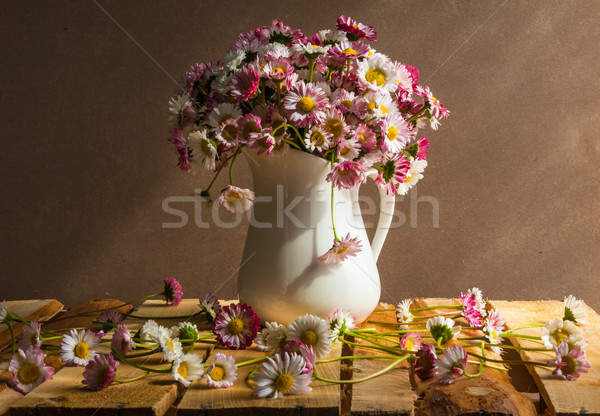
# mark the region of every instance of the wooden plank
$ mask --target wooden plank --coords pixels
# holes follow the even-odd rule
[[[186,392],[178,406],[178,415],[196,415],[200,412],[204,415],[259,415],[263,416],[274,415],[295,415],[300,413],[304,415],[339,415],[340,391],[339,385],[315,381],[311,382],[312,392],[306,395],[288,395],[281,399],[260,399],[253,396],[250,386],[245,380],[254,367],[252,365],[239,368],[237,380],[231,388],[221,389],[209,388],[204,380],[195,381]],[[265,355],[265,353],[251,349],[234,351],[230,350],[215,349],[208,360],[209,363],[216,352],[221,352],[234,357],[238,363]],[[339,361],[318,365],[317,370],[319,375],[332,379],[338,379],[340,372]],[[337,343],[332,350],[330,357],[339,356],[342,347]]]
[[[54,379],[43,384],[15,403],[11,409],[11,416],[64,414],[75,415],[105,414],[124,415],[164,415],[178,398],[180,387],[168,374],[153,374],[135,382],[122,384],[115,383],[100,392],[92,392],[85,390],[82,381],[83,367],[65,367],[55,375]],[[177,307],[168,306],[159,301],[148,301],[138,308],[136,315],[154,317],[188,317],[199,310],[197,300],[188,299]],[[135,362],[151,368],[165,367],[166,363],[161,361],[161,354],[155,354],[149,356],[136,358]],[[143,371],[128,365],[122,364],[117,369],[117,379],[128,379],[143,374]],[[185,319],[172,319],[168,320],[158,319],[159,324],[170,326]],[[133,328],[139,327],[141,321],[128,318],[125,322]],[[69,327],[74,321],[56,321],[55,326]],[[196,348],[195,352],[202,356],[206,354],[206,349]],[[82,325],[86,326],[86,322],[79,320],[74,326]]]
[[[584,337],[589,344],[586,350],[588,359],[592,364],[589,373],[581,375],[576,381],[568,382],[552,375],[548,369],[538,367],[528,366],[530,372],[550,413],[558,415],[575,415],[579,414],[594,415],[600,415],[600,341],[600,316],[585,304],[588,315],[588,325],[580,326]],[[518,301],[490,301],[490,306],[498,310],[503,316],[509,329],[521,323],[545,323],[552,319],[563,317],[564,311],[563,302],[557,301],[538,301],[534,302]],[[544,362],[555,359],[554,352],[542,352],[518,351],[523,361],[539,361]],[[510,338],[515,346],[540,348],[540,344],[530,340]],[[517,333],[540,336],[541,332],[540,327],[519,329]]]
[[[369,415],[413,415],[416,396],[411,387],[408,362],[403,362],[402,364],[380,376],[361,383],[351,384],[351,397],[350,414],[358,416]],[[389,365],[392,361],[384,360],[357,359],[353,361],[352,366],[354,379],[365,377]],[[359,325],[360,328],[375,328],[380,332],[397,329],[396,313],[392,311],[375,312],[366,320],[389,322],[390,326],[366,322]],[[353,355],[386,355],[381,353],[371,349],[356,347]],[[381,303],[377,308],[386,309],[393,308],[393,305]],[[365,341],[359,339],[355,341],[360,344],[369,344]]]
[[[63,308],[63,304],[53,299],[45,299],[43,300],[31,300],[7,301],[7,308],[9,312],[13,312],[30,321],[34,321],[45,322],[60,312]],[[6,324],[0,324],[0,351],[11,345],[11,338],[10,333]],[[16,337],[19,335],[24,324],[20,323],[13,323],[12,326]]]
[[[524,416],[528,415],[535,416],[537,412],[530,398],[517,391],[512,385],[508,376],[505,372],[488,368],[484,368],[481,376],[477,378],[460,377],[455,383],[448,385],[442,385],[434,380],[422,381],[415,377],[417,393],[423,397],[419,411],[423,415],[437,415],[444,414],[463,415],[478,414],[511,415],[518,414]],[[458,304],[458,299],[448,299],[436,298],[434,299],[418,299],[413,302],[413,308],[419,308],[438,305]],[[432,311],[421,311],[414,314],[418,316],[429,316],[454,312],[461,313],[455,309],[436,309]],[[463,330],[459,337],[481,337],[481,332],[474,330]],[[478,365],[470,364],[467,369],[470,374],[477,373]],[[469,326],[464,318],[457,318],[455,323],[465,326]],[[489,358],[496,359],[502,358],[490,351],[485,353]],[[416,327],[425,328],[427,319],[423,319],[423,324]],[[449,346],[455,342],[450,341],[445,347]]]

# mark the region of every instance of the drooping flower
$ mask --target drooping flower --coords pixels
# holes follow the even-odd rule
[[[238,126],[237,131],[238,139],[238,143],[245,143],[247,144],[250,139],[250,133],[262,133],[262,123],[260,118],[253,114],[248,114],[238,119]]]
[[[299,339],[305,346],[312,346],[315,353],[318,359],[323,359],[329,354],[332,344],[332,335],[328,323],[323,319],[317,316],[310,314],[306,314],[306,315],[299,317],[288,326],[290,339]]]
[[[193,112],[193,103],[190,96],[186,93],[182,94],[184,95],[174,97],[169,101],[168,116],[168,123],[169,127],[173,128],[177,127],[181,127],[189,116],[185,115],[190,111],[186,109],[191,109]],[[193,121],[192,119],[187,121]]]
[[[107,387],[114,381],[116,368],[120,363],[113,358],[112,355],[108,355],[98,354],[87,364],[83,373],[84,380],[81,382],[90,390],[97,391]]]
[[[357,255],[362,250],[360,240],[356,237],[351,237],[349,233],[339,241],[334,238],[333,246],[324,254],[318,257],[319,261],[325,264],[333,264],[345,261],[348,257]]]
[[[336,24],[338,30],[342,31],[347,33],[350,40],[357,40],[360,38],[365,39],[368,41],[373,41],[377,40],[377,35],[373,27],[354,20],[352,18],[348,17],[342,15],[337,19]]]
[[[100,343],[99,337],[93,332],[89,330],[84,330],[78,331],[75,329],[71,329],[69,333],[65,334],[61,340],[60,351],[61,360],[67,365],[74,366],[72,365],[83,366],[87,365],[89,361],[93,359],[96,354],[95,349]]]
[[[180,322],[177,326],[173,326],[171,329],[172,336],[178,337],[180,340],[186,340],[185,343],[189,343],[193,342],[197,340],[199,335],[198,329],[196,325],[190,322]]]
[[[467,290],[467,293],[474,297],[475,301],[476,307],[482,317],[484,317],[487,315],[486,308],[486,302],[483,298],[483,296],[482,292],[479,288],[475,287],[472,288]],[[419,140],[419,146],[421,145]],[[418,156],[417,159],[419,159]]]
[[[586,317],[587,319],[587,313],[583,306],[583,302],[577,299],[572,295],[568,295],[570,296],[564,298],[564,315],[563,319],[566,320],[581,324],[587,324]]]
[[[559,376],[564,380],[571,381],[576,379],[583,373],[587,373],[589,368],[591,367],[591,363],[586,360],[586,355],[584,351],[577,347],[570,349],[568,344],[566,341],[562,341],[558,346],[553,346],[556,355],[556,359],[547,363],[550,366],[554,366],[553,374]]]
[[[223,191],[218,199],[218,203],[222,205],[226,210],[233,213],[236,212],[245,212],[250,209],[253,203],[255,195],[251,190],[237,187],[229,184],[228,187]]]
[[[44,364],[44,360],[46,356],[41,349],[31,346],[26,350],[19,349],[12,357],[8,369],[14,376],[8,383],[11,387],[24,394],[28,393],[45,381],[52,379],[54,372],[54,368]]]
[[[187,172],[191,170],[191,160],[189,156],[188,151],[187,145],[185,137],[180,129],[172,129],[168,141],[172,143],[175,150],[178,156],[178,165],[182,170]]]
[[[410,351],[416,351],[420,349],[422,344],[422,340],[421,335],[417,332],[408,332],[404,334],[401,340],[401,344],[400,345],[403,350]]]
[[[310,125],[322,123],[326,116],[326,111],[329,101],[324,91],[319,87],[314,84],[298,81],[291,89],[284,99],[283,102],[284,107],[288,114],[288,119],[299,127],[309,127]]]
[[[248,149],[256,151],[258,155],[262,154],[266,152],[268,156],[272,154],[271,153],[275,148],[276,144],[276,140],[272,133],[272,129],[268,128],[259,132],[251,132],[248,139],[247,146]]]
[[[401,325],[405,323],[413,322],[414,316],[410,311],[410,306],[413,300],[409,299],[405,299],[399,303],[396,307],[396,314],[398,322],[400,323],[399,328],[401,330],[407,330],[409,325]]]
[[[208,137],[206,130],[197,130],[192,132],[188,136],[188,144],[192,152],[192,158],[208,170],[214,170],[216,165],[216,159],[217,151],[214,145]]]
[[[122,355],[126,355],[132,350],[136,348],[135,343],[132,337],[130,329],[124,324],[120,324],[114,331],[111,342],[111,347],[113,348]]]
[[[436,379],[443,384],[452,384],[459,376],[463,375],[467,365],[468,355],[461,345],[456,344],[451,347],[444,349],[443,353],[444,357],[438,357],[434,362]]]
[[[101,326],[104,331],[107,332],[118,325],[123,321],[123,316],[120,312],[115,309],[107,309],[109,310],[102,311],[98,319],[94,321],[94,324]]]
[[[483,321],[477,308],[474,296],[467,293],[461,293],[459,298],[463,308],[462,316],[466,319],[470,327],[480,327],[483,325]]]
[[[422,173],[427,165],[427,161],[423,160],[413,160],[410,167],[407,177],[404,182],[398,185],[398,194],[403,195],[407,194],[410,189],[423,177]]]
[[[221,308],[220,304],[217,297],[211,292],[206,292],[203,297],[199,298],[201,310],[205,312],[209,322],[213,323],[216,315]]]
[[[202,363],[202,359],[195,353],[188,353],[182,355],[174,360],[172,365],[171,374],[172,378],[180,383],[187,388],[192,383],[190,382],[201,378],[204,372],[204,367]]]
[[[232,349],[244,349],[250,346],[255,338],[260,327],[260,322],[259,318],[254,311],[251,306],[244,304],[230,304],[229,306],[225,306],[217,313],[213,329],[213,333],[217,336],[217,340],[220,344]]]
[[[422,343],[416,354],[417,359],[415,363],[415,373],[421,380],[425,380],[430,378],[435,375],[435,362],[437,358],[435,346],[431,345]]]
[[[397,154],[386,161],[375,180],[375,181],[379,188],[384,189],[388,195],[393,195],[397,193],[400,185],[406,180],[410,166],[410,162],[405,155],[401,155]]]
[[[460,325],[455,325],[453,320],[450,318],[445,318],[442,316],[436,316],[429,319],[427,322],[426,326],[435,340],[441,339],[441,344],[443,344],[458,336],[462,328]]]
[[[419,160],[426,160],[427,155],[428,153],[429,145],[429,141],[430,140],[425,137],[423,137],[418,140],[418,151],[416,157]],[[482,298],[481,295],[478,299],[476,295],[476,300],[479,304],[479,300],[483,301],[485,308],[485,303]],[[472,288],[478,290],[480,295],[481,291],[477,288]]]
[[[257,350],[260,351],[266,352],[271,350],[267,342],[269,334],[269,329],[265,327],[258,332],[257,336],[254,341]]]
[[[343,336],[347,330],[357,329],[358,327],[355,322],[356,318],[352,316],[350,312],[346,310],[341,309],[337,309],[332,315],[328,317],[328,321],[330,326],[330,329],[333,335],[336,339]]]
[[[306,365],[304,371],[303,369],[303,374],[313,373],[314,366],[316,362],[316,356],[312,347],[304,345],[301,341],[297,339],[287,341],[280,352],[280,354],[288,353],[289,354],[295,353],[301,356],[304,360]]]
[[[332,171],[328,174],[326,179],[339,189],[348,189],[352,188],[359,183],[365,181],[365,175],[362,162],[345,161],[335,163]]]
[[[213,362],[202,377],[207,379],[207,383],[209,387],[226,388],[231,387],[237,379],[237,369],[234,358],[221,353],[216,353],[215,358]]]
[[[163,279],[164,289],[162,294],[165,299],[167,303],[173,306],[178,306],[182,299],[183,294],[181,285],[176,279],[172,278],[167,278]]]
[[[543,334],[541,338],[547,348],[552,348],[553,346],[557,346],[568,337],[572,335],[581,335],[582,333],[581,329],[576,326],[573,322],[559,318],[547,322],[542,329]]]
[[[31,321],[28,325],[23,326],[21,331],[21,335],[19,336],[18,347],[24,351],[27,351],[29,347],[39,348],[42,343],[40,339],[41,328],[41,324],[35,321]]]
[[[253,97],[257,93],[260,78],[256,70],[250,67],[245,67],[236,72],[231,80],[230,89],[231,96],[241,102],[246,101]]]
[[[170,362],[172,362],[183,354],[182,345],[178,338],[173,336],[171,330],[162,326],[158,326],[155,331],[154,339],[158,343],[160,347],[163,360]]]
[[[491,344],[500,344],[503,342],[503,338],[498,335],[504,331],[505,322],[501,314],[494,309],[491,309],[489,314],[484,323],[483,327],[483,331],[485,335],[488,339]],[[500,347],[492,346],[492,350],[497,354],[501,354],[501,350]]]
[[[260,368],[262,372],[254,375],[254,379],[257,384],[253,389],[255,395],[260,398],[270,397],[273,398],[280,398],[287,394],[306,394],[312,391],[309,385],[311,381],[311,374],[303,373],[306,366],[304,359],[299,355],[295,353],[285,353],[282,355],[277,355],[267,358]]]

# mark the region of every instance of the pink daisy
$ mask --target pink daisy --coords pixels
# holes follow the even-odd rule
[[[444,357],[438,357],[434,362],[436,378],[443,384],[451,384],[459,377],[464,374],[464,372],[467,366],[468,356],[461,345],[455,343],[452,347],[444,349],[443,353]]]
[[[427,156],[429,147],[429,141],[426,137],[422,137],[422,138],[418,140],[418,149],[416,157],[419,160],[425,160]]]
[[[284,99],[283,104],[285,109],[288,113],[290,121],[301,127],[307,127],[313,124],[322,123],[326,116],[326,111],[329,101],[324,91],[319,87],[311,83],[306,83],[303,81],[298,81],[291,89]]]
[[[393,153],[400,153],[414,135],[414,132],[409,123],[398,113],[385,114],[386,115],[380,123],[382,139],[380,145],[382,152]]]
[[[286,353],[290,354],[295,353],[299,355],[304,359],[306,366],[302,373],[303,374],[307,374],[312,373],[316,362],[316,356],[313,349],[312,345],[308,346],[303,343],[298,339],[293,339],[287,341],[279,353],[283,356]]]
[[[108,331],[114,327],[120,324],[123,320],[123,315],[115,309],[107,309],[109,310],[102,311],[98,319],[94,321],[95,325],[103,326],[103,330]]]
[[[353,114],[360,119],[364,118],[367,112],[367,101],[361,97],[356,95],[354,92],[346,90],[345,88],[338,88],[332,93],[331,102],[336,104],[338,110],[345,114]]]
[[[166,300],[167,304],[171,304],[173,306],[178,306],[182,299],[183,294],[181,285],[176,279],[172,278],[165,278],[163,282],[164,286],[164,290],[162,294]]]
[[[386,189],[387,194],[390,195],[396,194],[398,190],[399,184],[404,183],[407,177],[408,172],[410,168],[410,161],[403,155],[395,155],[384,164],[375,181],[378,186],[382,189]]]
[[[118,353],[125,356],[132,350],[136,348],[135,343],[132,338],[130,329],[124,324],[117,327],[114,331],[111,342],[111,347],[115,349]]]
[[[326,179],[332,183],[336,187],[340,189],[344,188],[349,189],[353,187],[360,182],[363,182],[365,178],[362,162],[345,161],[343,162],[339,162],[335,164],[333,170],[328,175]]]
[[[333,246],[324,254],[318,258],[319,261],[326,264],[333,264],[342,262],[351,256],[356,256],[361,250],[360,240],[357,237],[351,238],[349,233],[339,241],[334,238]]]
[[[231,185],[229,185],[222,193],[218,199],[218,203],[224,207],[228,211],[233,213],[236,212],[244,212],[250,209],[253,203],[255,195],[252,191]]]
[[[357,158],[361,149],[361,145],[357,139],[353,137],[346,139],[340,139],[337,145],[337,153],[339,161],[351,161]]]
[[[262,73],[263,72],[267,78],[280,82],[284,80],[294,72],[294,68],[289,62],[286,58],[280,57],[273,59],[268,59],[262,69]]]
[[[362,150],[365,153],[369,153],[373,151],[377,145],[376,135],[367,125],[363,124],[358,124],[355,128],[351,134],[358,139]]]
[[[427,344],[422,344],[416,353],[417,359],[415,363],[415,373],[421,380],[425,380],[430,378],[435,375],[435,362],[437,359],[436,350],[434,346]]]
[[[19,336],[18,347],[24,351],[27,351],[29,347],[39,348],[42,343],[40,339],[41,328],[41,324],[35,321],[31,321],[28,325],[23,326],[21,331],[21,335]]]
[[[401,340],[401,344],[400,345],[402,350],[409,351],[417,351],[421,348],[422,342],[422,338],[418,332],[408,332],[404,334]]]
[[[116,368],[120,363],[113,358],[112,355],[105,355],[99,354],[87,364],[83,373],[84,380],[81,382],[85,384],[87,389],[95,391],[101,390],[107,387],[114,381]]]
[[[19,349],[12,357],[8,369],[14,376],[8,383],[11,387],[24,394],[28,393],[45,381],[52,379],[54,372],[54,368],[45,365],[44,360],[46,356],[41,349],[31,346],[26,350]]]
[[[576,379],[583,373],[587,373],[589,368],[591,367],[591,363],[587,361],[585,352],[580,348],[576,347],[570,350],[567,342],[563,341],[557,346],[553,346],[556,356],[556,360],[552,361],[548,361],[547,365],[556,367],[555,368],[552,374],[560,376],[563,380],[571,381]]]
[[[377,41],[377,35],[373,27],[356,21],[348,17],[342,15],[337,19],[336,23],[337,29],[347,33],[349,40],[358,40],[360,37],[369,41]]]
[[[348,131],[343,114],[340,110],[333,108],[327,112],[324,122],[324,127],[327,132],[331,134],[332,141],[337,141],[346,136]]]
[[[356,318],[352,316],[350,312],[342,309],[337,309],[328,319],[329,324],[332,332],[338,338],[342,336],[346,333],[346,330],[350,330],[357,329],[358,327],[355,322]]]
[[[231,95],[239,101],[244,101],[248,100],[254,96],[258,89],[260,79],[258,73],[253,69],[249,67],[245,67],[235,73],[231,81],[230,89]]]
[[[238,120],[234,118],[230,118],[221,123],[216,131],[216,137],[220,142],[224,144],[226,148],[230,148],[234,147],[238,145]]]
[[[250,305],[242,304],[229,304],[231,305],[222,307],[215,317],[215,322],[213,328],[213,333],[217,336],[217,340],[220,344],[232,349],[244,349],[250,346],[257,335],[260,325],[260,320]]]
[[[354,59],[359,58],[365,56],[369,52],[370,47],[361,42],[354,42],[344,41],[338,44],[337,44],[329,49],[328,54],[332,56],[347,59]]]
[[[483,326],[483,322],[478,309],[477,308],[474,296],[467,293],[460,293],[460,303],[462,304],[463,310],[462,314],[466,319],[470,327],[474,327],[475,328]]]
[[[250,132],[249,137],[247,144],[248,149],[254,150],[259,155],[266,152],[269,156],[276,146],[276,141],[272,134],[272,129],[268,128],[260,132]]]
[[[261,133],[262,131],[261,122],[260,118],[252,114],[248,114],[238,119],[238,126],[237,131],[238,143],[248,143],[251,133]]]
[[[76,329],[71,329],[70,332],[64,335],[61,341],[60,348],[60,352],[61,360],[67,365],[74,366],[72,365],[84,366],[88,364],[88,362],[94,358],[96,354],[95,349],[100,343],[100,337],[92,331],[86,330],[77,331]]]
[[[186,144],[186,140],[181,130],[177,129],[173,129],[170,135],[168,140],[172,143],[178,156],[178,166],[184,171],[191,171],[191,160],[188,153],[188,149]]]
[[[315,125],[307,131],[304,141],[307,148],[314,152],[322,152],[328,149],[332,145],[331,138],[331,133],[327,132],[323,126],[319,125]]]
[[[214,361],[204,374],[202,377],[206,379],[209,387],[224,388],[232,387],[234,382],[237,380],[237,368],[235,364],[235,359],[222,353],[216,353]]]

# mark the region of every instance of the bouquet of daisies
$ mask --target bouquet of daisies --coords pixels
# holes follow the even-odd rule
[[[188,70],[183,90],[169,101],[169,138],[178,156],[178,166],[188,172],[195,163],[215,173],[215,179],[226,165],[231,170],[241,149],[274,157],[292,148],[313,154],[331,162],[331,171],[327,178],[335,188],[351,188],[366,180],[366,170],[373,169],[379,171],[375,183],[389,194],[405,194],[421,178],[426,165],[429,141],[426,137],[418,137],[418,129],[428,126],[436,130],[449,112],[432,94],[429,88],[420,84],[418,70],[412,66],[395,61],[372,48],[368,43],[377,40],[374,28],[341,15],[337,20],[337,30],[323,30],[309,36],[278,21],[240,35],[221,63],[196,63]],[[229,211],[247,211],[252,205],[254,195],[251,190],[235,187],[230,173],[230,184],[220,195],[218,202]],[[352,243],[339,238],[336,233],[333,249],[339,250]],[[209,199],[214,179],[202,195]]]

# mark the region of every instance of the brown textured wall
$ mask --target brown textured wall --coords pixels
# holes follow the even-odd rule
[[[220,59],[238,33],[280,19],[307,32],[334,27],[336,17],[342,13],[376,26],[379,38],[374,47],[392,57],[415,66],[452,114],[432,139],[429,166],[418,188],[418,197],[434,197],[439,205],[439,229],[432,226],[432,204],[419,202],[417,228],[407,224],[391,231],[379,261],[384,300],[394,302],[413,296],[451,296],[476,284],[488,297],[515,299],[559,298],[571,292],[600,310],[600,244],[597,231],[600,218],[600,141],[600,81],[600,3],[587,1],[488,1],[418,2],[401,0],[326,2],[237,1],[129,2],[94,0],[78,2],[13,2],[4,4],[0,27],[3,63],[0,69],[1,109],[2,270],[0,299],[55,297],[69,305],[85,299],[112,296],[124,299],[158,291],[165,276],[180,278],[188,297],[213,289],[224,299],[236,296],[236,274],[244,243],[246,223],[234,229],[199,229],[192,224],[180,229],[162,229],[161,224],[175,219],[161,210],[163,198],[186,195],[206,184],[210,177],[200,172],[184,174],[175,167],[175,160],[166,143],[165,106],[176,84],[192,62]],[[243,185],[250,185],[248,166],[243,161],[236,172]],[[397,206],[410,217],[409,197]],[[369,183],[364,191],[375,198],[376,188]],[[192,206],[181,204],[192,217]]]

